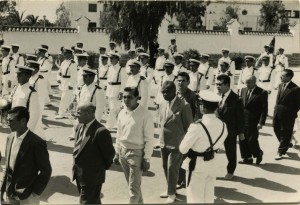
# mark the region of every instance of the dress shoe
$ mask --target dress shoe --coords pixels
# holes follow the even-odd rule
[[[275,160],[281,160],[283,158],[283,154],[276,153],[278,154],[275,156]]]
[[[179,189],[186,188],[186,185],[183,181],[181,184],[177,184],[176,187],[176,189]]]
[[[174,203],[176,198],[176,194],[172,194],[174,195],[169,195],[166,201],[167,205],[168,204]]]
[[[224,178],[226,180],[232,180],[234,175],[230,173],[227,173]]]
[[[258,155],[256,159],[256,163],[257,165],[261,163],[263,158],[263,151],[261,151]]]
[[[160,194],[160,198],[168,198],[168,194],[166,190],[165,192],[164,192]]]
[[[250,159],[242,159],[244,160],[237,162],[240,164],[253,164],[253,159],[252,158]]]

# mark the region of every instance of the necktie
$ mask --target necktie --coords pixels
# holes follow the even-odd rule
[[[247,103],[251,95],[252,89],[249,89],[246,96],[246,103]]]
[[[283,94],[285,89],[286,84],[284,82],[280,92],[280,98]]]
[[[222,107],[223,105],[223,101],[225,94],[222,94],[221,96],[222,98],[220,102],[219,107]]]
[[[83,134],[84,130],[86,125],[84,124],[81,129],[79,133],[79,136],[75,144],[74,150],[73,152],[73,156],[76,156],[77,155],[80,148],[81,144],[83,140],[84,135]]]

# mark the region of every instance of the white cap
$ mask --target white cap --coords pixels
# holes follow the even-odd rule
[[[36,61],[32,60],[27,60],[26,66],[34,69],[39,69],[40,63]]]
[[[250,59],[253,61],[255,61],[255,58],[253,56],[247,55],[246,54],[245,59],[246,61]]]
[[[87,67],[83,67],[82,72],[83,70],[83,74],[81,75],[87,75],[92,74],[96,75],[97,73],[97,71],[90,68],[91,67],[85,66]]]
[[[38,50],[41,51],[47,52],[49,50],[45,49],[47,48],[39,47]]]
[[[136,60],[130,60],[129,66],[135,66],[136,65],[140,67],[142,66],[141,62],[140,62]]]
[[[127,52],[127,53],[134,52],[135,54],[136,50],[134,49],[129,49]]]
[[[229,52],[231,50],[227,48],[222,48],[221,51],[225,51]]]
[[[139,51],[143,51],[144,53],[144,48],[140,47],[136,48],[137,53]]]
[[[149,59],[150,55],[148,54],[143,52],[138,54],[140,55],[138,56],[144,57],[148,57]]]
[[[19,64],[15,66],[17,67],[16,73],[25,72],[32,72],[36,69],[31,68],[27,66],[24,66]]]
[[[167,60],[164,62],[164,66],[175,66],[175,63],[169,60]]]
[[[190,64],[193,63],[191,64],[195,63],[199,64],[202,63],[198,60],[194,59],[189,59]]]
[[[230,63],[229,62],[225,60],[221,60],[220,63],[220,67],[221,65],[225,65],[229,66]]]
[[[12,49],[11,48],[11,47],[7,45],[3,45],[2,44],[1,49],[8,50]]]
[[[19,49],[20,45],[18,44],[12,44],[11,47],[18,47]]]
[[[202,100],[210,102],[216,102],[216,103],[220,102],[222,98],[216,93],[212,91],[208,90],[202,90],[199,92],[199,96]]]
[[[199,57],[204,57],[208,58],[211,57],[207,54],[203,53],[199,54],[202,55]]]
[[[109,44],[113,44],[115,45],[117,44],[113,41],[110,41]]]
[[[121,58],[121,55],[118,53],[114,52],[110,52],[108,53],[109,57],[116,57]]]
[[[162,50],[165,51],[165,48],[159,47],[158,50]]]
[[[73,50],[72,49],[68,47],[64,47],[63,51],[66,52],[73,52]]]
[[[183,58],[184,57],[183,54],[179,53],[178,54],[177,52],[173,54],[173,56],[174,58],[179,57]]]
[[[78,57],[86,57],[90,56],[86,53],[80,53],[75,55]]]

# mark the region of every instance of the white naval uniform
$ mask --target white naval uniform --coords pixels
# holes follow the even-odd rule
[[[229,56],[227,57],[226,58],[222,57],[218,60],[218,64],[217,69],[219,70],[221,69],[220,64],[221,61],[226,61],[229,65],[229,70],[230,72],[234,77],[235,73],[235,69],[236,71],[235,67],[235,63]]]
[[[105,94],[104,90],[93,82],[89,85],[83,85],[78,95],[78,106],[90,102],[96,107],[95,116],[96,120],[99,122],[101,122],[102,117],[105,110]]]
[[[75,92],[77,88],[77,69],[75,63],[72,59],[68,59],[63,61],[60,67],[60,69],[58,73],[58,78],[61,82],[59,86],[59,87],[62,92],[60,104],[58,113],[60,117],[65,117],[66,112],[73,100]],[[69,89],[69,86],[73,88],[73,90]]]
[[[160,81],[159,82],[159,91],[157,93],[156,97],[154,101],[157,105],[160,105],[164,100],[163,96],[161,92],[162,87],[164,82],[169,81],[171,81],[175,83],[176,86],[177,82],[176,84],[177,77],[172,73],[169,75],[168,76],[165,72],[163,76],[162,76]]]
[[[107,85],[107,76],[109,67],[107,63],[106,65],[103,65],[99,66],[98,71],[98,75],[99,85],[102,89],[106,89]]]
[[[46,88],[45,92],[47,92],[47,94],[43,96],[45,96],[45,104],[50,104],[50,99],[49,95],[51,94],[51,87],[50,80],[51,72],[53,64],[51,63],[47,57],[42,57],[44,58],[39,58],[38,61],[40,64],[40,74],[44,77],[46,85],[47,85]]]
[[[215,172],[219,169],[225,169],[225,167],[221,167],[217,159],[221,157],[219,154],[215,154],[213,159],[206,161],[203,160],[203,157],[197,157],[196,162],[195,168],[191,175],[190,184],[186,187],[187,203],[214,203],[214,191],[217,172]],[[180,153],[185,154],[191,149],[196,152],[202,153],[208,148],[210,147],[209,139],[203,127],[198,123],[192,123],[190,126],[179,147]],[[224,130],[222,135],[218,142],[212,147],[216,150],[221,147],[228,133],[227,131],[226,124],[224,123],[213,114],[204,114],[202,120],[202,122],[205,126],[210,134],[213,144],[221,134],[224,124]],[[186,180],[188,183],[189,168],[190,158],[187,157],[182,164],[182,168],[186,170]]]
[[[189,89],[194,92],[199,91],[200,87],[200,85],[199,80],[201,75],[200,74],[197,70],[196,72],[193,72],[189,73],[190,81],[189,85],[188,86]]]
[[[125,67],[126,73],[126,74],[130,75],[128,74],[132,71],[130,71],[130,67],[129,65],[133,60],[137,60],[135,58],[133,59],[129,59],[126,63]]]
[[[46,80],[38,71],[35,75],[31,76],[29,80],[29,84],[35,89],[38,97],[40,107],[39,105],[40,112],[39,110],[40,116],[38,120],[38,123],[36,127],[36,132],[34,132],[44,139],[46,139],[46,134],[43,128],[42,117],[42,116],[44,109],[45,99],[46,99],[45,95],[47,95],[47,92],[44,91],[47,89],[47,85]]]
[[[190,73],[191,72],[187,69],[180,63],[180,64],[174,66],[173,74],[176,76],[178,76],[179,73],[182,72]]]
[[[267,91],[271,91],[272,85],[273,87],[272,71],[273,71],[271,67],[270,66],[266,66],[262,65],[258,70],[258,80],[257,85],[263,89]]]
[[[23,56],[18,53],[12,53],[12,56],[16,62],[16,65],[25,65],[25,61]]]
[[[148,106],[150,101],[150,99],[149,99],[151,96],[155,96],[158,90],[158,88],[156,82],[154,82],[154,69],[152,68],[150,68],[149,64],[144,64],[146,65],[142,65],[140,69],[140,75],[145,77],[146,79],[148,90],[148,97],[149,95],[148,101]]]
[[[29,82],[26,83],[22,85],[18,84],[15,89],[12,93],[12,108],[19,106],[22,106],[28,108],[28,109],[30,116],[29,120],[27,124],[28,128],[33,132],[37,134],[41,134],[38,132],[42,122],[41,119],[42,113],[40,113],[40,109],[38,93],[30,86]],[[43,138],[45,136],[39,136]]]
[[[166,58],[163,56],[158,56],[155,63],[155,67],[154,76],[157,83],[165,73],[164,66],[164,62],[165,64]]]
[[[288,59],[284,54],[280,54],[276,56],[276,60],[274,66],[275,64],[275,69],[273,70],[273,74],[272,74],[274,77],[274,88],[278,88],[278,87],[281,82],[281,72],[285,69],[287,69],[289,65],[288,63]]]
[[[108,70],[107,77],[107,85],[106,94],[108,101],[108,103],[110,110],[107,120],[106,126],[107,128],[111,128],[116,127],[116,118],[119,111],[120,110],[121,102],[118,98],[119,93],[123,93],[124,91],[125,86],[127,78],[127,75],[124,67],[123,69],[118,62],[116,65],[110,65]]]
[[[217,69],[215,69],[214,78],[213,78],[215,86],[214,88],[214,92],[218,92],[216,84],[217,80],[217,77],[220,75],[225,74],[223,75],[228,75],[230,78],[230,87],[233,91],[234,79],[234,75],[230,73],[228,69],[226,72],[223,72]]]
[[[199,72],[201,76],[199,80],[200,80],[200,86],[199,90],[203,90],[207,89],[207,86],[210,86],[209,81],[210,78],[213,78],[214,74],[214,70],[213,67],[210,66],[208,62],[204,63],[200,63],[199,67],[198,68],[198,72]]]
[[[270,60],[269,63],[270,61],[269,65],[273,65],[273,61],[274,57],[272,53],[269,53],[269,54],[266,52],[262,52],[258,59],[257,60],[255,64],[255,68],[257,68],[259,64],[260,63],[262,58],[267,55],[268,55]]]
[[[253,75],[257,77],[257,73],[256,68],[255,70],[252,66],[250,67],[244,67],[241,72],[239,76],[238,83],[238,90],[240,90],[245,87],[246,87],[246,81],[249,77]]]
[[[17,81],[16,76],[15,70],[16,62],[12,56],[8,55],[2,59],[2,96],[10,94]],[[8,84],[8,80],[9,81],[11,82],[11,86],[9,88]]]
[[[137,87],[139,92],[140,100],[140,105],[144,107],[144,108],[148,110],[148,83],[146,81],[145,77],[141,76],[139,73],[135,75],[131,75],[127,78],[126,87]]]

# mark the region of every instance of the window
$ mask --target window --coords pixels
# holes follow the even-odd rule
[[[291,10],[285,10],[285,13],[286,17],[290,18],[291,16]]]
[[[299,18],[299,11],[293,11],[293,18]]]
[[[91,28],[95,28],[97,26],[96,22],[89,22],[88,27]]]
[[[88,11],[91,12],[97,12],[97,4],[89,4]]]

